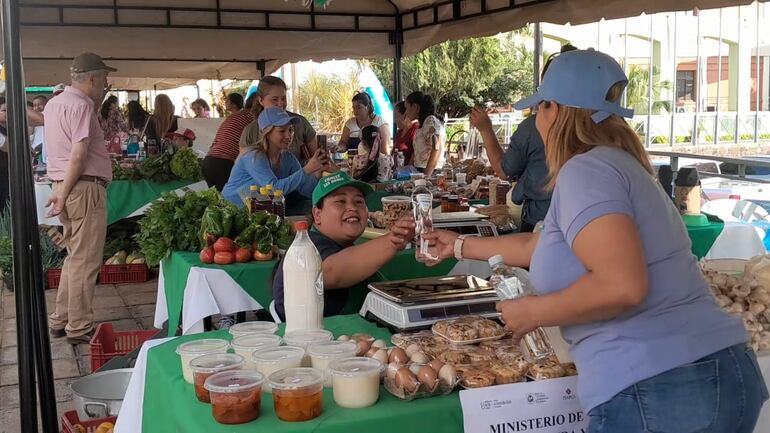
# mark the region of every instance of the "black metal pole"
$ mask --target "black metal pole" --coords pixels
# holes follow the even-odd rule
[[[403,34],[400,16],[396,23],[396,30],[394,33],[394,40],[395,48],[393,74],[393,95],[396,101],[394,102],[400,102],[403,98],[402,91],[402,56]]]
[[[541,28],[541,24],[539,22],[534,24],[534,58],[533,77],[533,81],[535,89],[540,86],[541,74],[541,65],[543,54],[543,37]]]

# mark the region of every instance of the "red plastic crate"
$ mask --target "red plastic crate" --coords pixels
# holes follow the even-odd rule
[[[149,280],[149,269],[146,264],[130,264],[126,265],[102,265],[99,276],[100,283],[105,284],[136,283],[145,282]]]
[[[62,269],[58,268],[53,268],[55,269],[50,269],[46,271],[47,289],[58,289],[61,277]]]
[[[91,433],[95,432],[99,425],[105,422],[115,423],[117,418],[116,416],[81,421],[78,416],[77,412],[75,410],[64,413],[61,419],[61,423],[62,433],[79,433],[82,431],[75,428],[75,425],[79,424],[84,427],[86,433]]]
[[[143,330],[119,332],[114,331],[112,323],[106,322],[97,325],[96,330],[90,342],[90,348],[91,370],[95,371],[111,359],[115,357],[127,354],[155,335],[159,330],[141,331]]]

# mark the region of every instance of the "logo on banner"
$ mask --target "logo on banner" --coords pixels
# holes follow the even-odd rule
[[[484,400],[480,402],[480,407],[482,410],[486,410],[499,409],[512,404],[512,400],[508,399],[502,400],[492,399],[494,400]]]
[[[565,401],[572,400],[576,399],[577,397],[570,388],[566,388],[565,392],[563,396],[563,400]]]
[[[549,398],[546,394],[542,393],[528,393],[526,396],[526,400],[528,404],[540,404],[548,402]]]

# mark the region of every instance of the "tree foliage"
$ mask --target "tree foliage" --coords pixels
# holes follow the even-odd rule
[[[635,110],[635,114],[644,115],[648,114],[649,110],[649,82],[650,78],[648,66],[633,65],[628,68],[628,84],[626,88],[626,94],[627,106]],[[659,69],[653,66],[652,85],[652,114],[659,114],[663,111],[671,112],[671,102],[661,100],[661,96],[664,90],[670,90],[672,87],[671,81],[661,80]]]
[[[534,55],[512,33],[497,37],[488,37],[446,42],[429,48],[415,55],[402,59],[402,83],[404,95],[419,90],[433,96],[437,104],[437,112],[441,114],[446,113],[451,117],[458,117],[467,115],[472,107],[479,105],[508,105],[518,98],[532,91],[532,75]],[[392,79],[393,75],[393,61],[388,59],[369,61],[370,65],[393,99]]]
[[[315,125],[320,132],[341,132],[345,122],[352,116],[351,99],[360,87],[357,77],[359,71],[351,71],[348,75],[344,76],[335,75],[329,76],[314,72],[310,73],[300,85],[295,98],[295,103],[299,112],[303,114],[309,121]]]

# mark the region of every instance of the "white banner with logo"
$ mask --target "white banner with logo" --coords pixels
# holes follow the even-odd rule
[[[524,432],[547,433],[583,433],[587,432],[588,420],[580,406],[576,393],[577,376],[533,382],[511,384],[460,391],[465,433],[511,433]]]

